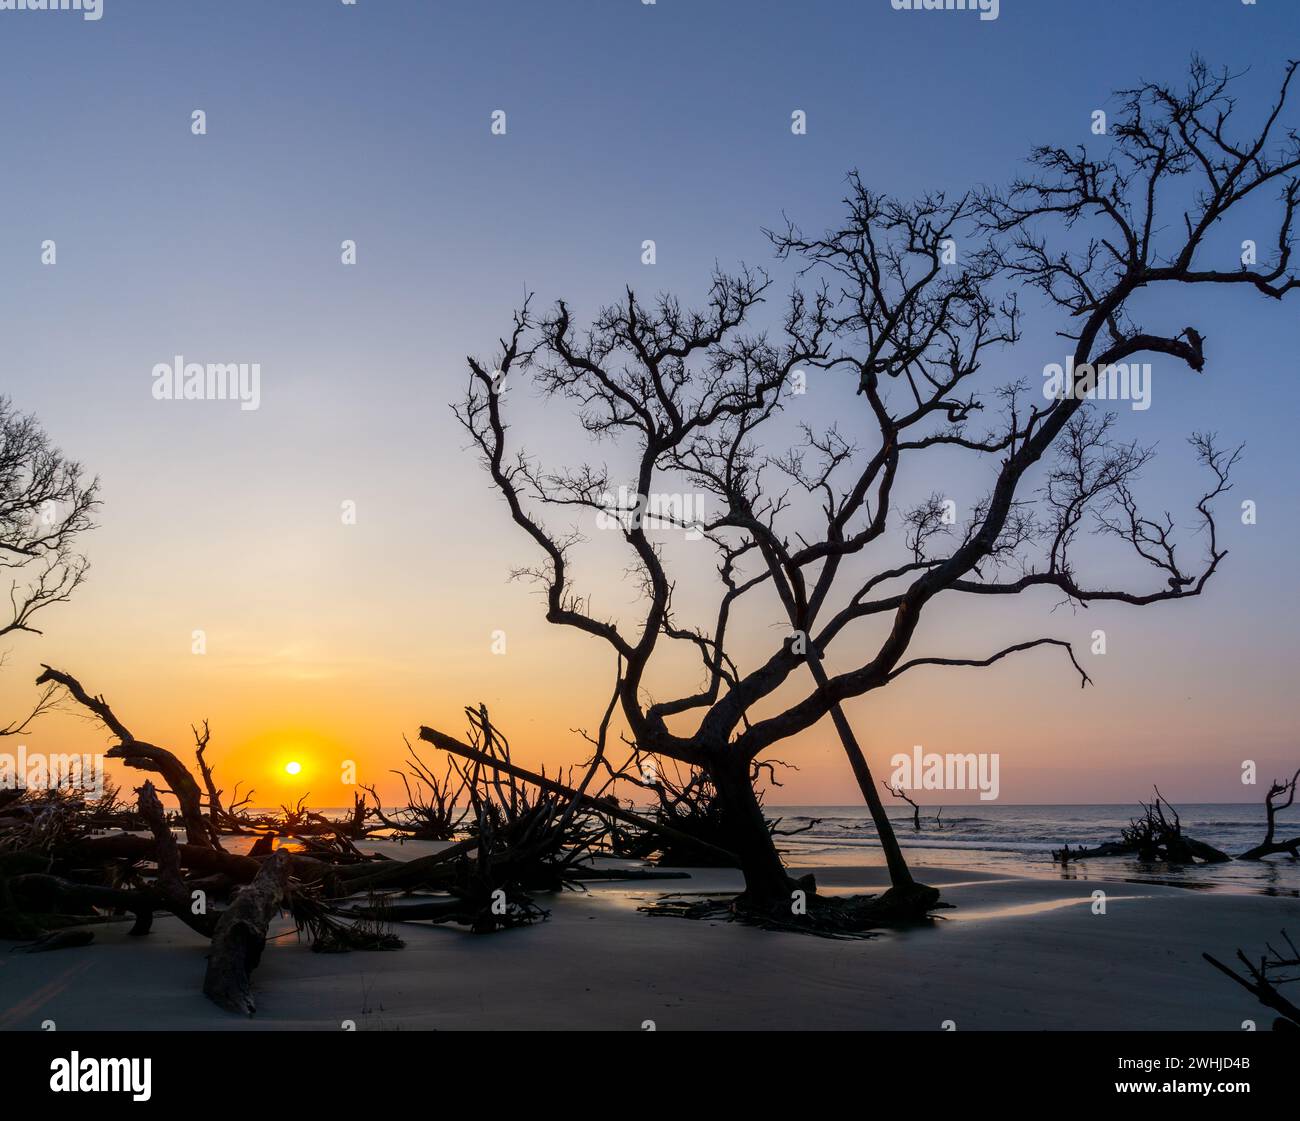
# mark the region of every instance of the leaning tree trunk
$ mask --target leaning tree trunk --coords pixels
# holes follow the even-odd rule
[[[915,883],[902,852],[862,750],[839,702],[834,700],[829,707],[832,719],[848,757],[856,779],[867,804],[885,856],[892,886],[902,892],[913,887]],[[828,690],[829,682],[818,653],[810,647],[807,653],[807,662],[818,687],[824,693]]]
[[[792,893],[798,886],[788,874],[778,852],[754,789],[748,761],[725,749],[722,757],[708,764],[706,768],[713,783],[722,813],[726,843],[739,860],[745,883],[742,901],[749,906],[769,908],[778,905],[789,905]]]
[[[126,767],[160,773],[179,805],[189,844],[220,849],[219,837],[215,829],[210,827],[202,811],[200,789],[185,765],[167,749],[137,739],[116,715],[102,696],[90,694],[76,677],[43,664],[43,673],[35,680],[38,685],[53,682],[63,686],[76,701],[92,712],[108,730],[118,737],[119,743],[106,752],[106,758],[121,759]]]
[[[126,767],[154,772],[162,776],[179,805],[188,844],[217,848],[215,828],[211,828],[203,813],[200,789],[185,765],[166,749],[140,741],[131,740],[112,747],[106,753],[107,758],[121,759]]]

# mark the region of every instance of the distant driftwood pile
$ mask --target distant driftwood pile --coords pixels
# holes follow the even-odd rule
[[[1177,811],[1156,789],[1151,803],[1139,803],[1144,812],[1121,831],[1121,841],[1104,843],[1092,848],[1079,847],[1072,849],[1068,844],[1052,853],[1053,860],[1063,864],[1096,858],[1116,856],[1136,856],[1140,861],[1183,865],[1230,862],[1233,857],[1204,842],[1185,834]],[[1293,859],[1300,859],[1300,836],[1280,841],[1276,839],[1276,815],[1293,804],[1299,771],[1288,781],[1273,782],[1265,797],[1267,823],[1264,841],[1234,858],[1240,860],[1258,860],[1267,855],[1286,853]]]

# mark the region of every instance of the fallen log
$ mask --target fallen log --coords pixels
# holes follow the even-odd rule
[[[26,914],[84,915],[89,919],[94,907],[128,912],[136,918],[130,934],[139,936],[150,932],[154,910],[163,908],[163,902],[154,891],[143,889],[125,889],[96,885],[78,884],[48,873],[24,873],[7,879],[4,884],[10,898]]]
[[[1131,819],[1129,825],[1121,829],[1121,841],[1105,843],[1092,849],[1070,849],[1068,844],[1061,849],[1052,851],[1053,860],[1060,863],[1097,857],[1133,855],[1143,862],[1164,862],[1176,865],[1193,865],[1198,859],[1206,864],[1232,861],[1231,856],[1207,843],[1183,834],[1179,812],[1155,789],[1152,803],[1138,802],[1144,811],[1141,817]],[[1164,815],[1166,806],[1172,815],[1172,822]]]
[[[523,780],[549,792],[559,794],[604,815],[684,843],[705,848],[725,857],[732,862],[738,862],[736,855],[728,850],[622,808],[613,801],[588,795],[559,782],[487,754],[434,729],[421,726],[419,734],[420,738],[440,749]]]
[[[43,672],[37,679],[37,684],[55,683],[64,687],[72,697],[89,710],[120,742],[105,753],[107,758],[121,759],[126,767],[158,773],[164,778],[170,791],[178,800],[189,843],[202,847],[220,847],[215,830],[211,829],[202,811],[200,789],[186,766],[168,750],[136,739],[115,714],[102,696],[91,696],[76,677],[43,664]]]
[[[409,861],[390,861],[379,865],[367,864],[336,866],[331,868],[329,880],[334,889],[331,894],[336,896],[371,890],[409,888],[423,885],[438,886],[437,875],[446,867],[450,876],[449,866],[460,857],[469,855],[477,851],[477,838],[471,838],[451,845],[437,853]]]
[[[82,839],[56,850],[54,855],[61,865],[93,864],[115,859],[156,861],[157,847],[156,838],[127,834]],[[176,846],[182,868],[205,873],[229,875],[236,883],[247,884],[255,878],[263,863],[262,859],[179,842]],[[311,857],[299,854],[290,854],[293,861],[293,875],[306,883],[318,881],[331,866]]]
[[[1228,862],[1233,859],[1230,855],[1202,841],[1189,837],[1183,837],[1187,849],[1193,857],[1197,857],[1205,863],[1215,863]]]
[[[197,932],[207,937],[213,934],[215,919],[204,907],[196,912],[192,905],[191,892],[183,880],[178,846],[167,823],[163,807],[151,782],[146,780],[137,791],[139,812],[151,828],[155,843],[155,860],[158,870],[154,886],[163,903],[170,912]]]
[[[649,869],[600,869],[589,867],[580,867],[572,870],[571,875],[574,880],[583,881],[605,880],[609,881],[632,880],[637,881],[679,879],[691,879],[691,873],[684,871]]]
[[[378,864],[373,863],[331,866],[325,881],[328,886],[327,896],[337,898],[377,890],[407,890],[419,887],[448,890],[458,882],[458,863],[463,859],[479,857],[479,837],[472,837],[451,845],[437,853],[407,861],[388,861]],[[520,853],[502,852],[490,854],[487,858],[488,866],[496,868],[509,865],[522,858]]]
[[[268,924],[278,911],[286,895],[292,861],[288,853],[279,850],[267,859],[252,882],[240,891],[231,905],[222,912],[214,930],[203,987],[204,994],[221,1008],[251,1016],[257,1009],[251,990],[251,973],[259,963],[266,941]]]
[[[1078,860],[1123,855],[1130,855],[1136,853],[1136,845],[1114,842],[1106,842],[1091,849],[1080,846],[1072,850],[1068,843],[1061,849],[1052,851],[1052,860],[1059,863],[1068,863],[1072,860]]]
[[[1293,837],[1288,840],[1280,841],[1275,840],[1276,824],[1276,815],[1293,804],[1296,792],[1297,782],[1300,778],[1300,768],[1289,782],[1273,782],[1265,797],[1265,805],[1267,816],[1267,824],[1265,836],[1262,842],[1241,855],[1238,859],[1256,861],[1267,855],[1286,853],[1293,859],[1300,859],[1300,836]],[[1274,802],[1284,794],[1288,795],[1285,802]]]
[[[1240,860],[1257,861],[1268,855],[1287,854],[1294,860],[1300,860],[1300,835],[1283,842],[1274,842],[1258,845],[1236,858]]]
[[[464,900],[450,896],[414,901],[397,901],[388,904],[358,905],[340,909],[337,913],[353,919],[359,918],[390,922],[400,922],[439,919],[462,912],[466,906]]]
[[[76,929],[77,930],[60,930],[44,935],[30,943],[14,948],[22,952],[29,953],[51,952],[60,949],[81,947],[91,944],[95,939],[92,931]]]

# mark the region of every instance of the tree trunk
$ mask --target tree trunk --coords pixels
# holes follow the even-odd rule
[[[75,677],[44,664],[42,674],[35,680],[38,685],[54,682],[66,688],[72,697],[96,716],[103,725],[121,741],[106,752],[106,758],[121,759],[127,767],[159,773],[164,779],[170,791],[179,803],[189,845],[221,849],[219,835],[208,823],[202,812],[200,789],[185,765],[168,750],[136,739],[115,714],[102,696],[92,696]]]
[[[836,701],[831,703],[830,713],[862,793],[866,801],[886,859],[892,886],[901,891],[913,887],[915,883],[902,853],[895,834],[877,790],[867,762],[840,704]],[[807,662],[819,689],[825,692],[829,682],[818,653],[810,647],[807,653]]]
[[[250,975],[259,963],[266,941],[268,925],[279,909],[287,894],[292,858],[288,852],[280,850],[267,859],[252,883],[243,888],[216,922],[203,988],[205,995],[224,1010],[252,1015],[255,1010]]]
[[[776,847],[755,792],[747,760],[733,757],[724,750],[722,758],[707,767],[721,806],[727,843],[739,859],[745,883],[742,899],[750,905],[765,906],[790,903],[792,893],[798,886],[787,873]]]

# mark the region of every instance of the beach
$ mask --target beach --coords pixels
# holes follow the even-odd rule
[[[769,931],[734,923],[653,916],[636,909],[665,894],[720,895],[740,889],[739,876],[729,870],[692,870],[688,880],[597,882],[584,891],[536,896],[550,918],[533,926],[483,937],[421,921],[395,924],[406,947],[390,952],[316,954],[279,918],[253,980],[258,1012],[250,1019],[220,1011],[199,992],[207,941],[168,915],[144,939],[131,938],[128,922],[96,925],[93,945],[38,954],[8,953],[14,943],[0,943],[0,1030],[34,1030],[51,1022],[57,1030],[338,1030],[389,1031],[491,1029],[628,1031],[724,1029],[995,1030],[1241,1030],[1245,1020],[1267,1030],[1273,1015],[1201,959],[1204,951],[1228,963],[1239,947],[1255,954],[1284,927],[1300,928],[1300,906],[1294,898],[1105,880],[1096,862],[1088,880],[1006,875],[947,867],[917,867],[916,877],[941,888],[948,907],[925,925],[850,941]],[[809,868],[826,894],[882,890],[883,868],[856,865]],[[407,860],[437,846],[377,842],[370,846]],[[1104,914],[1093,896],[1104,891]]]

